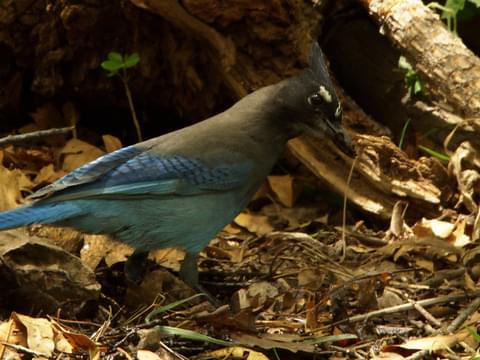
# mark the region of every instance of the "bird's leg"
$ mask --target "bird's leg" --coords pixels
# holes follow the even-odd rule
[[[221,305],[218,300],[199,284],[199,277],[197,265],[198,257],[198,253],[185,252],[187,253],[184,259],[180,269],[179,276],[183,281],[197,291],[205,294],[210,302],[216,306],[220,306]]]
[[[145,275],[146,269],[146,261],[148,257],[149,252],[141,250],[135,250],[133,254],[129,257],[125,263],[124,271],[127,279],[128,280],[138,285],[143,279]]]
[[[179,276],[182,280],[193,288],[198,289],[199,285],[199,276],[197,266],[198,257],[198,253],[193,253],[187,252],[180,268]]]

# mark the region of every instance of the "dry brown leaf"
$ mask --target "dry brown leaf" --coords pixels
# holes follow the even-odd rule
[[[108,153],[115,151],[121,148],[122,148],[122,144],[120,140],[116,137],[112,135],[106,134],[102,136],[102,137],[107,154]]]
[[[245,228],[252,233],[261,236],[269,233],[273,231],[273,226],[269,222],[267,216],[251,214],[242,212],[233,221],[238,225]]]
[[[412,229],[414,233],[419,237],[423,237],[423,234],[433,235],[439,238],[446,239],[452,234],[455,227],[455,225],[449,222],[433,219],[429,220],[429,219],[422,218],[421,222],[414,225]]]
[[[99,263],[104,259],[106,264],[110,267],[116,263],[125,261],[133,252],[132,248],[125,244],[115,240],[105,235],[96,235],[86,234],[84,237],[84,245],[80,252],[80,257],[83,263],[93,270],[95,270]]]
[[[140,360],[165,360],[161,358],[158,355],[153,352],[146,350],[138,350],[137,353],[137,359]]]
[[[414,225],[412,229],[413,234],[415,234],[416,238],[420,240],[427,240],[433,238],[442,239],[451,244],[457,247],[462,247],[472,242],[471,238],[467,235],[465,233],[467,222],[467,218],[461,217],[454,223],[433,219],[428,219],[422,218],[422,220]]]
[[[428,271],[433,273],[435,268],[434,264],[431,260],[423,258],[417,257],[414,259],[415,261],[416,266],[424,269]]]
[[[235,347],[230,347],[216,350],[209,352],[206,354],[214,358],[230,359],[231,358],[237,359],[256,360],[270,360],[265,355],[259,352],[243,347],[237,346],[233,346]]]
[[[185,251],[179,248],[164,248],[160,249],[150,252],[150,256],[155,262],[163,267],[170,269],[174,271],[179,271],[182,262],[185,256]]]
[[[454,345],[466,338],[468,335],[466,331],[455,334],[445,335],[440,335],[409,340],[403,344],[398,346],[404,349],[417,350],[423,350],[436,351],[440,350],[449,349]]]
[[[64,171],[56,171],[53,164],[49,164],[49,165],[42,167],[38,173],[37,174],[33,182],[35,186],[52,183],[53,182],[66,174]]]
[[[283,206],[291,207],[294,205],[296,198],[294,190],[294,180],[292,176],[288,175],[282,176],[268,176],[267,180],[271,189],[278,199]]]
[[[11,318],[26,330],[27,342],[27,347],[36,353],[50,358],[55,348],[53,328],[48,320],[43,318],[34,318],[16,313],[12,313]]]
[[[69,343],[73,350],[81,349],[87,351],[92,354],[96,354],[100,348],[98,344],[97,344],[87,336],[83,334],[77,332],[69,328],[54,320],[51,321],[54,330],[57,334],[61,334],[62,339],[67,339],[65,340]],[[62,344],[65,348],[69,348],[62,340]]]
[[[27,344],[26,337],[22,329],[18,329],[18,324],[11,318],[6,322],[2,322],[0,325],[0,354],[2,354],[2,359],[23,359],[17,351],[3,344],[3,342],[11,344],[26,346]]]
[[[467,245],[468,244],[472,243],[473,239],[466,235],[465,232],[467,224],[467,218],[465,217],[461,217],[456,221],[455,225],[456,227],[452,235],[453,239],[453,245],[457,247],[463,247]]]
[[[399,354],[392,352],[381,352],[381,353],[377,355],[372,357],[373,360],[400,360],[405,359],[405,357]]]
[[[242,232],[242,230],[234,225],[235,224],[228,224],[224,227],[223,231],[224,231],[231,235],[236,235]]]
[[[252,198],[251,201],[255,201],[255,200],[268,198],[269,194],[269,189],[268,185],[266,181],[264,181],[260,187],[256,192]]]
[[[294,353],[301,351],[308,353],[313,353],[315,350],[315,345],[299,342],[295,342],[292,340],[303,340],[298,336],[291,336],[288,334],[271,335],[267,334],[262,334],[257,336],[244,333],[236,332],[238,333],[231,333],[230,335],[233,341],[244,344],[252,347],[257,346],[264,349],[270,349],[275,348],[286,349]]]
[[[59,154],[64,156],[62,167],[62,171],[69,172],[105,154],[103,151],[96,147],[83,141],[74,138],[68,141],[65,145],[60,151]]]
[[[3,158],[3,151],[0,151],[0,211],[2,211],[17,207],[21,202],[21,191],[29,189],[33,186],[32,182],[21,170],[17,169],[10,170],[1,165]]]

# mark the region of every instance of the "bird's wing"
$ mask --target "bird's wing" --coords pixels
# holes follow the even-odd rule
[[[51,184],[40,189],[30,196],[29,199],[40,199],[70,187],[93,182],[97,180],[113,169],[123,164],[129,160],[142,153],[142,150],[133,146],[129,146],[118,150],[100,157],[95,160],[80,167],[69,173]]]
[[[240,186],[248,180],[252,167],[248,162],[237,164],[227,164],[210,167],[198,160],[181,156],[173,156],[163,157],[149,153],[135,147],[127,147],[102,157],[77,169],[55,182],[41,189],[32,195],[31,199],[40,199],[46,197],[46,201],[61,201],[97,197],[126,197],[134,195],[187,195],[213,191],[226,191]]]

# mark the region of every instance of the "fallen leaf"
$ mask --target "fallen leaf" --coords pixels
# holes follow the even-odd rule
[[[84,244],[80,252],[80,257],[83,263],[93,270],[95,270],[99,263],[104,259],[108,267],[110,267],[116,263],[125,261],[133,252],[133,249],[127,245],[111,238],[105,235],[98,235],[86,234],[84,237]]]
[[[2,211],[17,207],[21,202],[21,191],[29,189],[33,186],[32,182],[21,170],[17,169],[10,170],[1,165],[3,158],[3,151],[0,151],[0,211]]]
[[[140,360],[163,360],[158,355],[153,352],[146,350],[138,350],[137,353],[137,359]]]
[[[242,212],[233,220],[236,224],[245,228],[252,233],[254,233],[259,236],[267,234],[273,231],[273,226],[269,222],[267,216],[250,214],[248,213]]]
[[[49,164],[46,166],[42,167],[38,173],[37,174],[33,182],[35,186],[49,184],[53,182],[66,174],[64,171],[56,171],[53,164]]]
[[[420,226],[428,232],[428,230],[435,236],[439,238],[445,239],[449,237],[453,232],[455,225],[449,222],[437,220],[438,219],[433,219],[429,220],[429,219],[422,218],[421,223],[414,226],[413,230],[416,235],[418,230],[418,226]]]
[[[459,218],[455,224],[456,228],[453,233],[454,240],[452,244],[456,247],[463,247],[471,243],[472,243],[472,239],[468,236],[465,233],[466,228],[467,224],[467,220],[466,217],[461,217],[463,218]]]
[[[18,328],[18,323],[11,318],[9,320],[0,324],[0,352],[2,355],[2,359],[13,359],[18,360],[23,359],[17,351],[10,347],[5,345],[4,342],[6,343],[24,346],[27,347],[27,341],[26,336],[24,332],[24,328]]]
[[[66,143],[64,147],[60,150],[59,154],[64,156],[63,160],[62,171],[69,172],[87,163],[96,159],[104,154],[104,152],[98,148],[92,145],[78,139],[74,138]]]
[[[102,137],[107,154],[108,153],[115,151],[121,148],[122,148],[122,144],[120,140],[116,136],[106,134],[102,136]]]
[[[263,354],[254,350],[238,346],[229,347],[212,351],[207,353],[206,355],[215,358],[229,359],[230,358],[238,359],[255,360],[268,360],[270,359]]]
[[[62,339],[66,339],[66,341],[70,344],[71,348],[75,350],[80,349],[87,351],[94,354],[99,351],[100,346],[87,336],[83,334],[77,332],[69,328],[54,320],[51,321],[54,330],[57,334],[61,334]],[[70,347],[62,341],[61,346],[66,349],[69,349]],[[60,344],[58,342],[57,346]],[[59,348],[56,349],[60,350]]]
[[[463,332],[456,334],[444,335],[440,335],[427,337],[416,339],[409,340],[403,344],[399,345],[398,346],[404,349],[417,350],[425,350],[434,351],[446,349],[449,349],[453,346],[467,337],[469,333]]]
[[[13,313],[11,317],[14,321],[16,321],[26,329],[27,341],[27,347],[31,350],[38,354],[41,354],[50,358],[55,348],[53,328],[47,319],[39,318],[34,318],[16,313]]]
[[[295,199],[294,186],[293,177],[289,175],[282,176],[268,176],[267,180],[271,189],[278,199],[284,206],[291,207],[294,205]]]

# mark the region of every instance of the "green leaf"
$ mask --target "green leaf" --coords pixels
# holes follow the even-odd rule
[[[171,327],[169,326],[157,326],[153,328],[157,330],[161,333],[168,335],[174,335],[188,340],[206,342],[223,346],[231,346],[236,345],[232,342],[226,341],[208,336],[197,332],[185,329]]]
[[[448,8],[452,10],[455,14],[464,8],[466,0],[447,0],[445,4],[445,8]],[[442,17],[446,16],[445,15],[445,11],[443,15],[442,13]]]
[[[477,6],[478,7],[480,7],[480,0],[468,0],[469,2]]]
[[[423,91],[423,86],[420,80],[417,78],[414,83],[413,92],[414,95],[418,95],[422,93]]]
[[[448,162],[450,160],[450,156],[447,155],[436,151],[427,147],[420,145],[418,145],[418,148],[429,155],[438,159],[442,161]]]
[[[480,334],[476,331],[477,330],[471,327],[468,327],[466,328],[467,330],[474,339],[476,342],[480,342]]]
[[[107,57],[108,59],[114,62],[121,63],[123,63],[123,57],[120,53],[114,52],[110,52]]]
[[[408,71],[408,70],[412,70],[412,66],[411,65],[406,58],[403,55],[399,57],[398,66],[400,69]]]
[[[398,147],[401,149],[403,149],[403,145],[405,140],[407,130],[411,121],[410,117],[405,123],[402,129],[400,138]]]
[[[105,70],[110,72],[115,73],[122,68],[123,68],[123,63],[119,63],[115,61],[110,60],[106,60],[101,63],[101,67]]]
[[[124,63],[124,67],[126,68],[130,68],[135,66],[139,63],[140,59],[139,54],[137,53],[133,53],[129,55],[127,55],[125,56]]]

